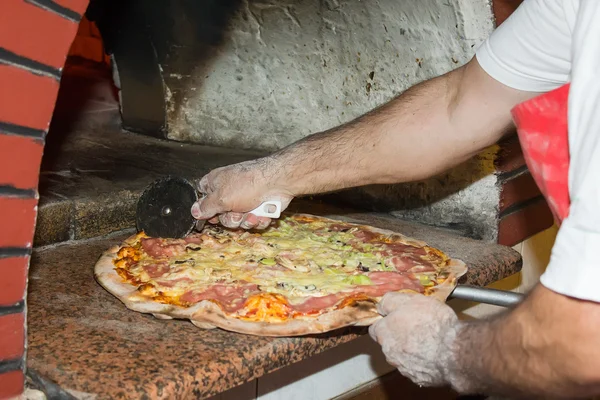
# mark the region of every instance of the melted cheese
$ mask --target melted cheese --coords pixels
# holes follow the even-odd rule
[[[297,220],[306,221],[306,217],[286,217],[262,233],[231,231],[208,225],[201,236],[202,244],[191,243],[186,246],[184,252],[168,259],[170,268],[166,274],[152,279],[145,269],[158,262],[140,249],[140,241],[145,235],[138,235],[137,244],[119,250],[115,264],[120,275],[132,283],[144,282],[140,291],[152,296],[159,301],[177,303],[180,296],[191,290],[203,291],[216,283],[235,286],[241,282],[257,285],[262,293],[249,298],[244,310],[254,310],[252,315],[248,314],[243,318],[283,318],[289,315],[289,306],[300,303],[310,297],[318,297],[343,292],[351,292],[358,285],[369,284],[366,272],[394,270],[385,263],[387,257],[382,254],[390,237],[382,237],[379,242],[363,243],[354,235],[358,229],[349,224],[346,232],[327,231],[328,223],[318,220],[297,224]],[[427,256],[423,257],[423,264],[432,260],[441,267],[447,258],[442,252],[428,248]],[[431,282],[439,283],[434,272]],[[149,292],[149,287],[156,288],[154,292]]]
[[[284,297],[280,295],[271,293],[262,293],[250,297],[245,304],[245,312],[241,317],[244,319],[254,321],[261,321],[278,322],[287,320],[292,313],[292,311],[288,303]]]

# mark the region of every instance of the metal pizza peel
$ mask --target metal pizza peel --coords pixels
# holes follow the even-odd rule
[[[136,211],[136,224],[139,231],[143,231],[149,236],[167,238],[182,238],[191,233],[194,228],[200,229],[206,221],[197,221],[191,214],[191,206],[203,197],[191,182],[181,177],[168,176],[159,179],[148,185],[138,200]],[[265,201],[257,208],[249,212],[259,217],[279,218],[281,211],[281,202],[276,200]]]

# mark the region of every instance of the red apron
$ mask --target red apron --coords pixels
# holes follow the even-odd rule
[[[539,96],[516,106],[512,111],[524,157],[530,172],[545,198],[558,224],[568,216],[570,203],[568,187],[569,155],[568,130],[568,119],[567,115],[569,89],[570,85],[567,84],[555,90]]]

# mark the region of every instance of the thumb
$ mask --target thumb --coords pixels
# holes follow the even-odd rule
[[[191,209],[192,216],[197,219],[206,220],[211,218],[218,214],[220,214],[228,211],[225,206],[224,202],[216,196],[212,195],[208,195],[194,203]]]
[[[385,316],[418,298],[423,295],[414,293],[387,293],[378,304],[377,307],[378,312],[382,315]]]

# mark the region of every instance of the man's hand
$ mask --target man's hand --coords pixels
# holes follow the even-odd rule
[[[452,369],[453,359],[453,342],[460,325],[458,318],[451,308],[437,300],[417,294],[409,294],[391,293],[386,295],[378,305],[378,312],[385,316],[370,327],[369,332],[373,339],[380,344],[388,362],[393,366],[397,368],[400,373],[420,386],[439,386],[449,383],[449,374]]]
[[[448,384],[461,394],[484,394],[510,397],[587,398],[600,394],[600,304],[562,296],[539,284],[519,306],[487,320],[475,321],[460,321],[449,307],[433,299],[421,295],[387,294],[377,308],[385,317],[372,325],[369,331],[372,337],[380,343],[389,363],[398,368],[399,372],[420,385],[441,385]]]
[[[196,219],[203,220],[208,220],[213,223],[219,222],[226,227],[231,228],[241,227],[245,229],[265,229],[270,223],[270,219],[247,213],[259,206],[262,202],[270,200],[279,200],[282,204],[282,209],[286,208],[294,196],[285,188],[277,186],[279,182],[277,175],[279,170],[272,158],[262,158],[212,170],[198,182],[197,189],[206,196],[193,205],[191,212]]]

